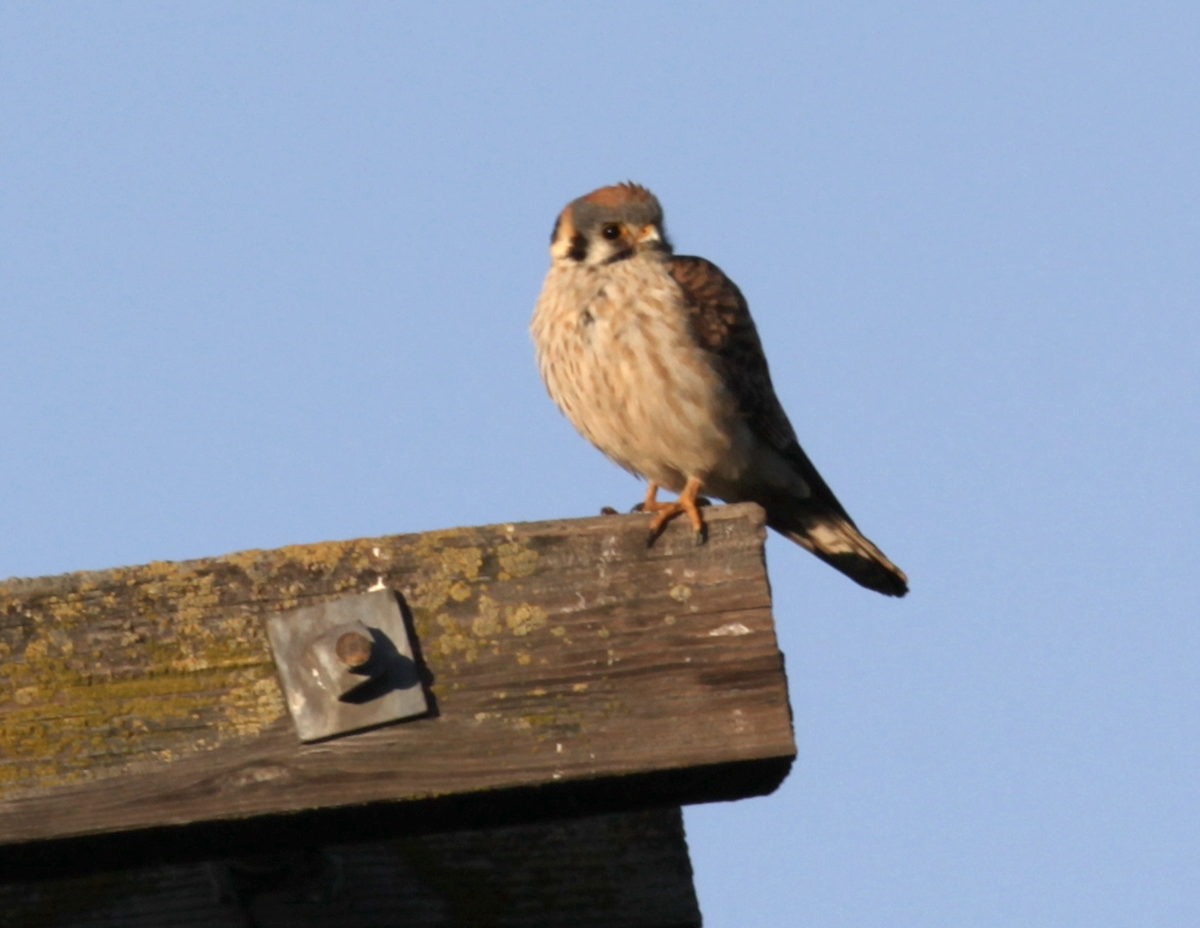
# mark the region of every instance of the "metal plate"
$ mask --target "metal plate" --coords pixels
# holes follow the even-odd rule
[[[280,613],[267,618],[267,633],[290,712],[301,740],[309,742],[426,713],[428,706],[395,592],[381,589]],[[370,662],[356,671],[340,666],[333,656],[337,637],[356,630],[371,637]]]

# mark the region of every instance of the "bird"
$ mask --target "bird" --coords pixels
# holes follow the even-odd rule
[[[705,537],[701,492],[731,503],[753,501],[764,508],[768,525],[866,588],[897,598],[908,593],[908,578],[857,527],[805,453],[774,390],[759,335],[742,292],[715,264],[701,257],[674,255],[659,201],[648,189],[630,181],[600,188],[570,202],[559,215],[551,233],[550,266],[530,324],[539,370],[550,396],[577,430],[612,461],[649,483],[641,510],[652,513],[650,545],[673,517],[686,515],[699,541]],[[675,502],[658,501],[659,488],[678,494]]]

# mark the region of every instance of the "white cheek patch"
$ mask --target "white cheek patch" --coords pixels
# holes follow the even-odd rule
[[[590,267],[600,267],[608,264],[615,254],[627,248],[626,240],[622,239],[609,241],[600,236],[589,239],[589,246],[587,256],[583,263]]]

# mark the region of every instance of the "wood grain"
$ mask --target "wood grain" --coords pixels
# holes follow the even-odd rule
[[[119,851],[115,842],[86,837],[128,832],[145,854],[176,847],[180,825],[199,852],[321,828],[326,837],[378,828],[432,829],[613,809],[731,798],[771,791],[785,775],[795,753],[782,660],[775,640],[763,554],[763,511],[750,504],[708,509],[709,542],[697,547],[686,525],[674,525],[649,549],[644,542],[649,517],[640,515],[470,528],[294,547],[0,584],[0,846],[0,866],[54,862],[73,847],[80,859]],[[397,592],[409,613],[434,709],[423,718],[313,745],[300,745],[286,714],[262,623],[273,612],[369,589],[381,581]]]

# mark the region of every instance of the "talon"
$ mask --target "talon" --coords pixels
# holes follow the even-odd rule
[[[651,483],[648,489],[646,499],[642,506],[642,511],[648,511],[657,513],[651,523],[647,544],[651,546],[672,518],[682,513],[686,513],[697,538],[697,544],[703,544],[707,539],[707,527],[699,511],[697,495],[702,482],[696,477],[689,477],[684,489],[674,503],[661,503],[656,500],[657,484]]]
[[[648,545],[652,544],[663,531],[670,520],[677,515],[684,511],[683,507],[677,503],[662,504],[650,525]]]
[[[600,511],[600,515],[605,516],[615,515],[618,514],[616,509],[612,507],[608,506],[603,506]]]

